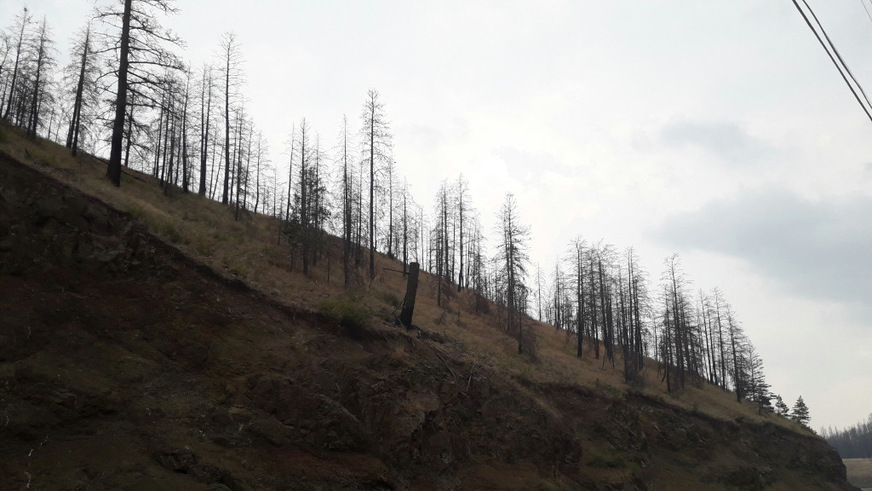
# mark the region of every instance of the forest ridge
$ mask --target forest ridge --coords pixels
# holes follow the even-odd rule
[[[328,235],[342,238],[342,273],[346,287],[368,282],[376,276],[375,253],[382,252],[407,264],[414,261],[437,278],[437,304],[448,289],[468,291],[497,305],[503,329],[517,340],[518,353],[536,357],[535,340],[528,323],[534,317],[554,325],[576,342],[578,358],[589,352],[604,364],[621,364],[627,382],[637,381],[648,356],[654,360],[667,391],[680,391],[688,384],[708,382],[758,405],[759,412],[774,411],[808,425],[809,412],[800,396],[791,410],[766,382],[762,360],[720,290],[693,293],[677,255],[666,258],[659,282],[653,282],[641,268],[632,248],[622,251],[609,244],[578,238],[568,245],[569,254],[555,260],[552,272],[532,271],[528,251],[529,230],[511,193],[505,196],[496,230],[484,231],[473,203],[474,194],[462,176],[444,181],[429,212],[414,199],[395,168],[391,130],[381,94],[372,88],[367,93],[356,130],[345,122],[332,152],[305,120],[294,125],[288,161],[280,166],[267,158],[269,144],[246,111],[240,41],[230,31],[216,41],[220,55],[199,65],[183,61],[178,54],[181,39],[159,26],[163,16],[176,12],[172,3],[164,0],[131,0],[102,7],[69,46],[70,64],[58,67],[58,52],[46,18],[39,19],[26,9],[17,13],[0,38],[0,115],[6,121],[23,129],[31,139],[40,136],[64,144],[74,156],[81,151],[97,155],[108,150],[107,179],[121,187],[125,167],[155,176],[165,193],[196,193],[233,208],[237,221],[247,213],[263,213],[283,222],[283,237],[295,263],[306,273],[322,264]]]

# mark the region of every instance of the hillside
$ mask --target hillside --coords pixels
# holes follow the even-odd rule
[[[628,387],[618,371],[589,356],[579,361],[564,334],[537,324],[538,361],[517,354],[516,345],[488,314],[474,314],[472,298],[456,293],[445,310],[436,307],[433,279],[424,274],[414,319],[420,330],[405,331],[391,322],[404,285],[397,264],[381,256],[376,281],[342,292],[339,262],[326,258],[308,279],[289,265],[287,245],[278,244],[278,224],[266,217],[249,215],[236,223],[229,208],[174,191],[167,198],[147,176],[124,175],[121,189],[108,185],[99,161],[73,161],[53,143],[24,141],[12,128],[0,127],[0,357],[0,489],[854,489],[845,480],[845,468],[835,451],[807,430],[774,416],[762,416],[712,386],[691,387],[679,394],[665,394],[650,360],[641,386]]]

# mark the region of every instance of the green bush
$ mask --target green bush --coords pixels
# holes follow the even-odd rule
[[[129,213],[133,218],[142,223],[151,231],[156,230],[156,223],[146,211],[144,207],[137,203],[131,202],[123,205],[123,211]]]
[[[365,307],[352,299],[346,298],[336,298],[324,300],[318,303],[318,309],[320,313],[333,320],[352,334],[358,332],[365,327],[368,321],[372,317],[370,311]]]
[[[402,302],[398,296],[391,292],[386,291],[381,294],[382,299],[390,306],[395,308],[399,308]]]
[[[185,238],[170,221],[156,218],[149,214],[141,205],[134,203],[124,205],[123,210],[131,215],[146,226],[150,232],[162,236],[167,239],[172,243],[176,244],[189,242]]]
[[[173,224],[169,222],[161,222],[157,228],[157,232],[167,238],[171,243],[177,244],[181,242],[185,242],[183,237],[181,233],[177,230]]]

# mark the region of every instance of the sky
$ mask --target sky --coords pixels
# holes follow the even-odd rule
[[[269,140],[273,162],[286,161],[285,144],[293,124],[305,118],[326,144],[338,142],[343,115],[357,128],[368,88],[378,89],[391,125],[396,163],[417,201],[429,210],[440,183],[464,175],[486,231],[494,230],[498,210],[507,191],[516,195],[522,222],[531,225],[530,251],[533,262],[549,272],[575,236],[635,249],[652,282],[658,282],[665,258],[676,252],[694,291],[720,288],[763,359],[768,381],[791,407],[800,394],[810,408],[812,428],[845,427],[866,419],[872,411],[872,184],[872,125],[791,2],[770,0],[536,1],[317,1],[252,0],[247,2],[177,1],[180,13],[162,20],[186,41],[182,56],[196,67],[216,60],[221,34],[233,30],[241,43],[247,108]],[[809,1],[858,80],[872,89],[872,20],[861,1]],[[25,3],[37,17],[45,15],[61,52],[66,54],[72,34],[84,24],[93,4],[88,0],[2,0],[0,25],[7,28]]]

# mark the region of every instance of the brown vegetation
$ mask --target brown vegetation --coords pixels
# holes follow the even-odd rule
[[[53,144],[29,142],[2,126],[0,142],[0,309],[4,314],[0,348],[0,478],[1,488],[293,489],[849,489],[840,460],[824,442],[800,426],[774,415],[758,416],[754,405],[736,403],[730,394],[701,383],[667,395],[651,360],[639,383],[627,386],[620,371],[588,354],[576,359],[574,341],[550,326],[526,321],[536,336],[538,356],[518,355],[517,342],[499,328],[493,314],[475,312],[475,299],[467,292],[449,292],[437,308],[435,279],[422,273],[414,321],[419,329],[408,332],[394,324],[405,283],[392,261],[376,255],[376,278],[370,283],[364,270],[356,287],[343,291],[338,244],[306,278],[293,263],[275,220],[253,214],[234,222],[232,209],[176,190],[167,196],[145,176],[130,172],[120,190],[105,181],[105,165],[93,159],[72,160]]]

